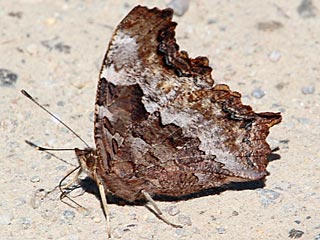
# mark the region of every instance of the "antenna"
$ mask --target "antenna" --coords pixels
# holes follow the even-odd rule
[[[60,149],[56,148],[47,148],[39,146],[36,144],[28,140],[25,140],[26,143],[32,147],[40,151],[74,151],[74,148],[58,148]]]
[[[65,127],[72,133],[80,140],[85,144],[87,148],[91,148],[90,147],[75,131],[68,126],[62,121],[52,113],[48,110],[42,105],[35,100],[28,92],[23,89],[22,88],[21,92],[23,95],[29,99],[38,106],[46,112],[60,123]],[[28,141],[26,141],[28,144],[36,148],[41,151],[49,150],[51,151],[56,149],[49,149],[40,147]],[[69,149],[62,149],[65,150],[71,150]],[[72,150],[74,150],[73,148]]]

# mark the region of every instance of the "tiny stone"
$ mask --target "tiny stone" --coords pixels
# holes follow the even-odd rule
[[[24,229],[26,229],[30,227],[32,223],[33,222],[31,218],[26,217],[22,217],[24,218],[21,218],[21,222],[23,226]]]
[[[33,197],[30,202],[30,206],[31,205],[33,209],[36,209],[40,207],[41,203],[42,202],[38,199],[34,197]]]
[[[313,86],[303,86],[301,90],[303,94],[307,95],[308,94],[313,94],[315,90],[315,87]]]
[[[167,5],[170,9],[171,7],[174,11],[174,14],[178,16],[180,16],[184,15],[187,10],[188,10],[189,6],[189,0],[173,0]]]
[[[192,230],[193,233],[196,234],[200,234],[201,232],[199,228],[195,227],[193,227]]]
[[[130,213],[129,216],[130,216],[130,220],[137,220],[137,214],[135,213]]]
[[[314,5],[313,4],[312,0],[302,0],[301,4],[298,6],[297,11],[302,18],[311,18],[316,16],[316,9]]]
[[[254,90],[253,90],[251,94],[252,96],[258,99],[260,99],[265,96],[265,95],[264,91],[259,88],[258,88]]]
[[[10,87],[14,85],[17,81],[18,77],[18,75],[9,70],[5,69],[0,69],[0,86],[6,87]]]
[[[307,220],[312,218],[310,217],[312,216],[307,216],[306,218]]]
[[[233,211],[232,214],[232,216],[238,216],[239,214],[237,211]]]
[[[289,232],[289,237],[291,238],[298,239],[296,238],[301,238],[304,233],[303,231],[294,229],[291,229]]]
[[[212,19],[208,19],[207,24],[213,24],[217,23],[217,19],[211,18]]]
[[[65,102],[61,100],[57,102],[57,105],[63,107],[65,104]]]
[[[181,228],[177,228],[175,231],[176,235],[181,236],[185,235],[186,233],[185,229]]]
[[[279,90],[285,89],[283,88],[288,84],[286,83],[281,82],[275,85],[275,87]]]
[[[147,216],[146,222],[154,224],[156,221],[155,217],[153,216],[149,216],[148,218]]]
[[[277,30],[281,28],[283,28],[283,24],[281,22],[275,21],[268,21],[266,22],[259,22],[256,26],[258,30],[263,31],[269,31],[271,32]]]
[[[97,217],[94,217],[93,220],[95,223],[100,223],[102,221],[101,218]]]
[[[61,42],[58,43],[54,45],[54,49],[60,52],[67,54],[69,54],[71,50],[71,46],[65,44]]]
[[[226,27],[224,26],[219,26],[219,30],[223,32],[227,31],[226,30]]]
[[[178,216],[178,219],[179,223],[183,224],[184,225],[191,226],[192,224],[190,217],[182,214]]]
[[[137,226],[137,224],[128,224],[127,227],[129,228]]]
[[[280,193],[270,189],[259,189],[255,191],[257,191],[260,197],[260,200],[263,205],[269,205],[275,203],[275,200],[279,198],[280,197]]]
[[[314,239],[315,240],[320,240],[320,233],[316,235]]]
[[[34,183],[39,182],[40,182],[40,180],[39,176],[34,176],[29,180]]]
[[[75,216],[75,212],[70,210],[65,210],[63,214],[66,219],[70,220],[74,218]]]
[[[269,54],[269,58],[272,62],[276,62],[281,58],[281,54],[280,51],[276,50],[274,51],[273,51]]]
[[[301,222],[300,220],[295,220],[294,222],[298,224],[302,223]]]
[[[47,18],[45,21],[46,25],[54,25],[56,23],[56,19],[54,18]]]
[[[54,215],[53,211],[47,209],[42,212],[41,217],[42,217],[47,220],[53,219],[52,218]]]
[[[166,208],[165,211],[166,212],[171,216],[174,216],[180,213],[180,211],[178,207],[174,206],[170,206]]]
[[[63,165],[56,167],[55,169],[59,171],[66,171],[67,170],[67,166]]]
[[[9,225],[11,224],[11,220],[13,219],[12,215],[6,214],[2,214],[4,215],[0,215],[0,225]]]
[[[218,227],[217,230],[218,234],[225,234],[226,231],[225,228],[221,227]]]

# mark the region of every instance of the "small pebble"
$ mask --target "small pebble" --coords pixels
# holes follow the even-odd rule
[[[68,54],[69,54],[71,50],[71,46],[68,45],[63,43],[63,42],[58,41],[58,39],[57,37],[49,40],[47,40],[41,41],[41,44],[45,47],[50,50],[56,50],[63,53]]]
[[[274,51],[273,51],[269,54],[269,58],[272,62],[276,62],[279,61],[280,57],[281,59],[281,55],[280,51],[276,50]]]
[[[10,225],[13,218],[13,216],[9,214],[3,214],[1,215],[0,216],[0,225]]]
[[[155,224],[157,220],[156,219],[154,216],[149,216],[146,218],[146,222],[154,224],[154,222]]]
[[[257,29],[261,31],[270,31],[270,32],[283,28],[283,24],[281,22],[275,21],[268,21],[266,22],[258,22],[256,26]]]
[[[318,234],[314,237],[314,240],[320,240],[320,233]]]
[[[39,194],[37,193],[31,198],[30,202],[30,206],[31,205],[33,209],[35,209],[39,208],[45,195],[44,194],[42,198],[40,195],[40,192]],[[44,191],[43,193],[45,193]]]
[[[21,217],[21,224],[22,224],[24,229],[26,229],[30,227],[32,223],[33,222],[31,218],[27,217],[23,217],[22,219]]]
[[[196,234],[200,234],[201,232],[199,228],[195,227],[193,227],[192,230],[193,233]]]
[[[22,15],[23,17],[23,12],[19,11],[15,11],[17,12],[10,12],[9,11],[8,16],[13,17],[17,17],[15,18],[21,19]]]
[[[54,18],[47,18],[45,21],[46,25],[51,26],[49,25],[54,25],[56,23],[56,19]]]
[[[135,213],[129,213],[130,220],[137,220],[137,214]]]
[[[300,4],[297,9],[297,11],[302,18],[311,18],[316,17],[316,9],[314,5],[313,4],[312,0],[302,0]]]
[[[283,88],[289,84],[282,82],[279,83],[274,86],[279,90],[285,89]]]
[[[65,218],[66,219],[70,220],[74,219],[75,215],[75,212],[70,210],[65,210],[63,214],[63,215]]]
[[[72,47],[61,42],[60,42],[54,45],[54,49],[58,51],[66,54],[70,54],[71,48]]]
[[[213,24],[214,24],[218,22],[217,19],[213,18],[209,18],[211,19],[208,19],[207,24],[210,24],[208,25]]]
[[[13,86],[17,82],[18,76],[18,75],[11,71],[6,69],[0,69],[0,86],[5,87],[9,87]]]
[[[136,227],[138,225],[136,224],[129,224],[125,227],[129,228]]]
[[[218,227],[217,230],[218,234],[225,234],[226,231],[225,228],[221,227]]]
[[[57,102],[57,105],[62,107],[65,106],[65,102],[61,100]]]
[[[259,88],[258,88],[254,90],[253,90],[251,94],[252,96],[258,99],[260,99],[265,96],[265,92]]]
[[[34,176],[29,180],[34,183],[39,182],[40,182],[40,177],[38,176]]]
[[[274,204],[276,199],[278,199],[280,197],[280,193],[270,189],[259,189],[255,191],[257,191],[259,195],[261,203],[266,206],[267,205]]]
[[[165,211],[166,212],[171,216],[175,216],[180,213],[180,211],[178,207],[176,206],[170,206],[166,208]]]
[[[189,0],[173,0],[167,5],[170,9],[171,7],[174,11],[174,14],[178,16],[180,16],[184,15],[187,10],[188,10],[189,6]]]
[[[63,171],[63,172],[67,171],[68,167],[67,169],[67,166],[63,165],[61,165],[55,168],[55,169],[59,171]]]
[[[307,95],[308,94],[313,94],[315,91],[315,87],[313,86],[303,86],[301,90],[303,94]]]
[[[216,217],[212,215],[211,217],[210,215],[211,221],[216,221],[218,219]]]
[[[289,232],[289,237],[292,238],[296,239],[301,238],[304,233],[303,231],[294,229],[291,229]]]
[[[100,223],[102,221],[101,218],[97,217],[94,217],[93,220],[95,223]]]
[[[191,226],[192,224],[191,218],[188,216],[182,214],[178,216],[178,220],[180,224],[181,223],[183,225]]]
[[[238,216],[239,214],[237,211],[233,211],[232,214],[232,216]]]
[[[176,235],[181,236],[187,235],[186,234],[186,233],[185,229],[181,228],[177,228],[175,231]]]

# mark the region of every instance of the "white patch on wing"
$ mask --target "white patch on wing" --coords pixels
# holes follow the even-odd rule
[[[126,34],[121,31],[117,31],[112,40],[109,50],[107,54],[107,58],[104,63],[101,73],[100,78],[104,78],[108,81],[116,85],[131,85],[136,83],[137,78],[131,77],[135,75],[134,71],[140,72],[141,67],[141,63],[138,56],[138,45],[135,39],[127,34]]]

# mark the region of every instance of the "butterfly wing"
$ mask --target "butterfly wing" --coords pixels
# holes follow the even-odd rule
[[[142,189],[154,194],[180,196],[234,181],[244,181],[260,179],[266,177],[267,155],[271,152],[266,140],[270,128],[281,121],[281,115],[277,113],[255,113],[250,106],[246,106],[241,103],[241,94],[231,91],[227,85],[214,85],[208,60],[204,57],[190,58],[186,52],[180,50],[174,39],[176,23],[172,21],[172,10],[149,9],[138,6],[133,9],[121,22],[115,30],[102,66],[97,94],[95,114],[95,140],[99,157],[98,172],[107,188],[116,195],[130,201],[139,198]]]

